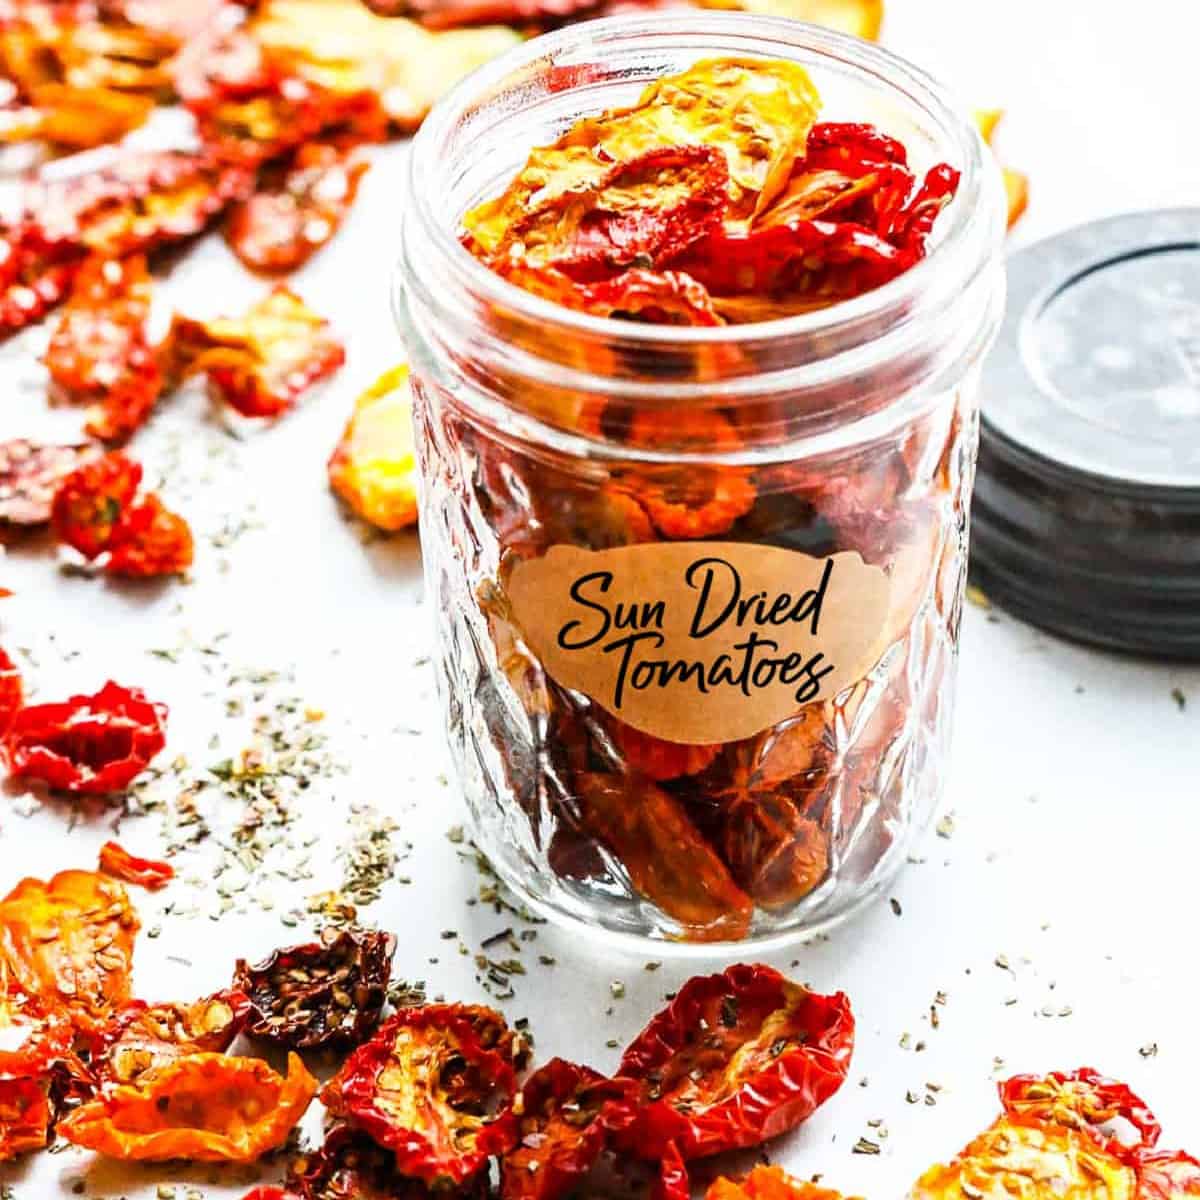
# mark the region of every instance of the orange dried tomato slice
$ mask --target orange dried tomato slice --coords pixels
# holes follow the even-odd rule
[[[736,1179],[720,1176],[710,1185],[705,1194],[705,1200],[843,1200],[842,1195],[836,1191],[788,1175],[780,1166],[758,1165],[744,1178]]]
[[[304,392],[339,368],[345,360],[344,347],[334,336],[327,321],[313,312],[298,295],[279,285],[239,318],[220,317],[204,322],[176,314],[168,338],[175,372],[184,375],[204,372],[222,400],[243,415],[250,417],[275,417],[288,410]]]
[[[1019,1200],[1037,1200],[1045,1195],[1046,1180],[1053,1180],[1057,1200],[1135,1200],[1138,1179],[1133,1168],[1106,1150],[1086,1133],[1026,1118],[1003,1117],[973,1141],[951,1163],[930,1168],[917,1180],[909,1194],[912,1200],[967,1200],[983,1195],[1001,1195]]]
[[[259,190],[231,211],[225,237],[241,261],[250,269],[270,273],[285,273],[299,268],[333,236],[354,201],[360,177],[367,168],[366,161],[351,161],[347,152],[330,143],[309,142],[301,146],[277,183]]]
[[[168,863],[134,856],[115,841],[109,840],[102,845],[99,852],[99,870],[113,878],[151,890],[158,890],[167,885],[175,876],[174,868]]]
[[[68,869],[46,881],[24,878],[0,903],[0,954],[20,987],[48,1003],[60,1005],[82,1031],[98,1029],[130,996],[130,974],[134,939],[140,923],[122,884],[92,872]]]
[[[113,452],[95,460],[85,462],[60,482],[52,502],[51,521],[56,539],[73,547],[90,560],[109,549],[123,514],[133,501],[141,482],[142,470],[141,465],[118,452]]]
[[[153,578],[185,572],[193,563],[194,541],[189,524],[183,517],[166,508],[156,494],[148,494],[126,509],[119,520],[109,547],[109,556],[103,567],[106,573],[129,578]]]
[[[99,457],[98,447],[84,445],[42,445],[23,438],[0,443],[0,523],[18,526],[35,526],[50,522],[54,496],[63,480],[83,463]]]
[[[380,529],[393,532],[414,524],[417,518],[416,469],[411,392],[406,364],[384,373],[357,398],[353,413],[327,465],[331,489],[358,516]]]
[[[134,1085],[119,1085],[75,1109],[58,1126],[63,1139],[113,1158],[140,1161],[163,1161],[176,1158],[212,1162],[250,1162],[283,1144],[312,1101],[318,1085],[295,1053],[289,1054],[287,1077],[281,1077],[263,1060],[214,1053],[192,1053],[142,1074]]]
[[[1200,1161],[1188,1153],[1180,1151],[1152,1151],[1139,1154],[1137,1161],[1139,1200],[1188,1200],[1200,1195]]]
[[[81,87],[58,83],[44,83],[31,90],[29,107],[0,123],[0,143],[39,140],[67,150],[83,150],[117,141],[144,123],[155,105],[151,98],[104,87]]]
[[[726,867],[689,818],[682,804],[674,796],[646,781],[582,772],[575,780],[581,823],[617,858],[635,890],[679,923],[687,939],[701,941],[737,940],[745,936],[753,913],[753,901],[737,886]]]
[[[82,267],[44,357],[52,382],[69,402],[91,405],[86,432],[105,441],[125,441],[146,421],[165,385],[155,352],[147,340],[145,325],[150,310],[151,282],[143,256],[133,256],[124,260],[93,258]]]

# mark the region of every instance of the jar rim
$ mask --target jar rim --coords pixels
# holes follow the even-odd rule
[[[908,311],[950,261],[957,259],[959,287],[970,281],[993,246],[992,232],[1003,227],[993,177],[997,172],[973,123],[964,118],[947,91],[930,74],[883,47],[826,28],[790,18],[737,12],[698,10],[683,17],[676,13],[612,17],[578,23],[529,40],[470,73],[434,107],[415,137],[410,151],[402,244],[415,235],[456,278],[457,283],[480,302],[500,306],[522,320],[591,339],[615,341],[647,351],[734,344],[751,339],[764,345],[872,325],[889,313]],[[729,41],[731,54],[742,50],[749,57],[770,57],[769,46],[810,51],[837,61],[916,104],[952,142],[961,176],[957,195],[939,219],[927,254],[897,277],[860,295],[808,312],[764,321],[716,326],[683,326],[632,322],[571,309],[522,289],[482,263],[461,244],[457,223],[436,207],[442,191],[428,184],[444,166],[442,151],[456,123],[483,97],[520,71],[582,49],[597,55],[606,44],[660,39],[672,33],[702,48],[708,38]],[[397,269],[393,289],[394,306],[400,308],[405,282]]]

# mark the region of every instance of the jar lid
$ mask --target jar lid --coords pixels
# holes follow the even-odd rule
[[[1030,622],[1084,641],[1161,656],[1200,659],[1200,208],[1121,215],[1067,231],[1011,255],[1008,266],[1009,302],[999,338],[984,371],[980,453],[972,523],[971,576],[991,599]]]

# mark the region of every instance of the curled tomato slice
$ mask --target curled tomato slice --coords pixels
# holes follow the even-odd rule
[[[130,975],[134,939],[140,923],[122,884],[91,872],[70,869],[53,876],[48,882],[26,877],[0,903],[0,955],[21,988],[47,1003],[61,1006],[81,1031],[102,1028],[114,1011],[130,999]]]
[[[975,1139],[950,1164],[934,1166],[924,1173],[909,1192],[910,1200],[973,1200],[980,1196],[1002,1196],[1020,1200],[1038,1200],[1046,1195],[1047,1181],[1053,1181],[1054,1195],[1060,1200],[1134,1200],[1138,1180],[1134,1170],[1082,1132],[1025,1118],[1004,1117]]]
[[[125,790],[165,745],[164,725],[167,711],[164,705],[147,701],[139,690],[126,688],[110,681],[95,695],[77,695],[64,702],[26,706],[14,717],[3,743],[10,772],[15,777],[41,780],[51,787],[76,794],[106,794]]]
[[[855,1024],[845,995],[819,995],[793,983],[768,966],[742,964],[719,974],[691,979],[624,1052],[618,1074],[639,1081],[639,1116],[621,1143],[641,1158],[658,1159],[673,1143],[686,1160],[758,1144],[798,1125],[841,1087],[849,1067]]]
[[[182,374],[205,373],[219,397],[246,417],[275,417],[288,410],[309,387],[336,371],[345,360],[345,349],[332,333],[328,322],[313,312],[299,296],[282,286],[275,288],[240,318],[218,318],[205,322],[177,315],[168,336],[176,371]]]
[[[406,364],[385,372],[356,399],[354,411],[328,463],[328,477],[332,490],[358,517],[390,533],[412,525],[417,520],[416,465],[412,407],[413,398]]]
[[[226,228],[226,238],[241,261],[252,270],[282,274],[297,269],[330,240],[353,204],[361,175],[368,169],[365,161],[352,161],[346,151],[330,143],[309,142],[302,145],[280,178],[232,209]]]
[[[1003,1110],[1013,1117],[1028,1118],[1088,1133],[1106,1149],[1118,1154],[1124,1150],[1148,1150],[1156,1144],[1161,1132],[1161,1125],[1145,1103],[1124,1083],[1102,1076],[1092,1068],[1081,1068],[1071,1072],[1052,1072],[1046,1075],[1019,1075],[1004,1081],[999,1088]],[[1137,1138],[1123,1141],[1118,1132],[1107,1132],[1117,1122],[1124,1122]]]
[[[309,1048],[331,1044],[359,1044],[375,1029],[384,1002],[396,943],[394,935],[378,931],[326,929],[320,941],[278,950],[264,961],[253,966],[239,958],[235,970],[234,985],[250,996],[251,1016],[246,1030],[249,1035],[293,1048]]]
[[[581,825],[612,851],[635,890],[677,921],[691,941],[737,940],[745,935],[753,913],[753,902],[735,883],[726,867],[693,824],[682,803],[666,791],[643,780],[583,772],[576,779]]]
[[[73,289],[43,360],[59,393],[72,403],[90,404],[87,433],[106,441],[125,441],[146,421],[165,384],[155,353],[146,336],[145,324],[150,311],[151,283],[143,256],[135,256],[122,260],[94,258],[85,264],[76,277]]]
[[[180,1158],[196,1161],[252,1161],[283,1144],[315,1096],[317,1084],[296,1054],[289,1054],[286,1079],[261,1060],[214,1053],[192,1053],[142,1074],[134,1085],[120,1084],[74,1110],[59,1125],[59,1133],[69,1142],[121,1160],[158,1161]]]
[[[121,1009],[93,1040],[90,1046],[90,1066],[98,1080],[105,1084],[133,1084],[146,1073],[192,1053],[225,1051],[244,1026],[250,1008],[248,998],[238,991],[223,991],[188,1004],[167,1002],[155,1004],[134,1000]]]
[[[125,882],[151,890],[161,889],[174,878],[175,870],[169,863],[137,857],[131,854],[114,841],[109,840],[102,845],[99,854],[99,867],[103,873]]]
[[[791,1176],[778,1166],[758,1165],[744,1178],[736,1179],[720,1176],[710,1185],[705,1194],[705,1200],[844,1200],[840,1193]]]
[[[477,1175],[491,1156],[506,1152],[514,1143],[516,1119],[510,1105],[516,1089],[512,1063],[502,1052],[485,1047],[481,1032],[494,1032],[494,1021],[481,1021],[479,1012],[460,1005],[435,1004],[400,1010],[382,1026],[372,1040],[354,1051],[336,1077],[322,1090],[322,1100],[335,1117],[346,1121],[394,1153],[398,1171],[429,1183],[461,1184]]]
[[[526,1081],[514,1105],[518,1123],[518,1142],[501,1160],[501,1200],[556,1200],[573,1190],[607,1146],[613,1131],[627,1127],[633,1121],[635,1085],[630,1080],[608,1079],[592,1069],[556,1057],[540,1068]]]
[[[16,526],[32,526],[49,523],[53,500],[63,480],[83,463],[99,456],[98,448],[84,445],[42,445],[23,438],[0,443],[0,522]]]

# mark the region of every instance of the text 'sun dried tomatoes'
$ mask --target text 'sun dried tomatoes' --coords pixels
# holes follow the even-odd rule
[[[101,1084],[133,1084],[146,1074],[189,1054],[224,1052],[243,1028],[250,1009],[249,1000],[244,994],[230,989],[186,1004],[170,1002],[151,1004],[138,1000],[131,1001],[117,1012],[108,1024],[93,1037],[89,1045],[89,1063],[94,1076]]]
[[[330,928],[322,932],[320,941],[277,950],[265,961],[252,965],[239,958],[235,971],[234,986],[249,996],[252,1008],[246,1032],[252,1036],[297,1049],[333,1044],[350,1045],[363,1041],[377,1025],[387,989],[396,940],[392,934],[379,931]]]
[[[134,939],[140,923],[122,884],[89,871],[70,870],[58,873],[47,882],[26,877],[0,903],[0,966],[6,964],[13,980],[26,991],[65,1010],[79,1030],[92,1031],[102,1028],[113,1014],[131,998],[130,976]]]
[[[148,701],[139,690],[126,688],[109,681],[94,695],[77,695],[64,702],[30,705],[17,712],[3,740],[4,752],[12,777],[41,780],[52,788],[78,794],[106,794],[125,790],[165,746],[166,706]]]
[[[631,1080],[609,1079],[591,1069],[556,1057],[539,1068],[524,1084],[514,1104],[517,1126],[517,1144],[504,1155],[501,1164],[501,1197],[505,1200],[556,1200],[572,1191],[606,1148],[614,1131],[627,1128],[634,1119],[636,1084]]]
[[[720,974],[691,979],[624,1052],[618,1074],[638,1081],[641,1106],[635,1124],[622,1136],[621,1145],[640,1157],[658,1159],[673,1142],[686,1160],[758,1144],[799,1124],[840,1088],[847,1074],[853,1045],[854,1023],[847,998],[842,993],[826,996],[808,991],[765,965],[737,965]]]
[[[62,481],[84,462],[99,457],[100,452],[95,446],[40,444],[24,439],[13,439],[0,444],[0,523],[13,526],[38,526],[50,522],[53,501]]]
[[[174,868],[168,863],[134,856],[113,840],[103,843],[99,852],[99,868],[103,873],[120,880],[152,891],[162,888],[174,878]]]
[[[215,1053],[191,1053],[141,1075],[133,1085],[119,1084],[73,1110],[58,1126],[65,1140],[116,1159],[143,1161],[187,1160],[249,1162],[282,1145],[307,1109],[318,1086],[296,1054],[289,1054],[287,1075],[283,1078],[262,1060]]]
[[[475,1177],[493,1155],[503,1154],[514,1144],[517,1123],[511,1105],[517,1087],[512,1059],[504,1050],[503,1019],[477,1006],[437,1004],[401,1010],[384,1023],[371,1041],[355,1050],[320,1095],[329,1111],[393,1152],[399,1172],[427,1182],[458,1185]],[[496,1048],[485,1048],[487,1038]]]

